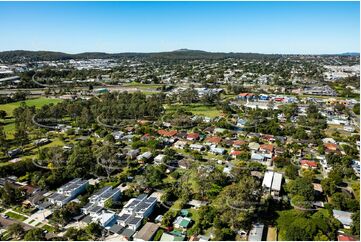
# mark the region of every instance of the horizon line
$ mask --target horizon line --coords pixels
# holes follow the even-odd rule
[[[356,54],[360,55],[360,51],[346,51],[339,53],[270,53],[254,52],[250,52],[244,51],[246,52],[226,51],[211,51],[196,49],[181,48],[179,49],[172,50],[152,51],[148,51],[150,52],[144,51],[129,51],[117,52],[95,51],[91,51],[75,52],[77,53],[72,52],[53,50],[36,50],[22,49],[0,50],[0,53],[5,52],[25,51],[30,52],[48,52],[61,53],[71,55],[76,55],[89,53],[110,54],[108,55],[117,54],[150,54],[163,53],[189,51],[197,51],[216,54],[249,54],[272,55],[333,55],[352,54]]]

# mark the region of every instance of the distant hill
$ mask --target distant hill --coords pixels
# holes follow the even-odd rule
[[[342,53],[338,55],[347,56],[360,56],[360,53],[358,52],[345,52],[347,53]]]
[[[147,58],[183,60],[192,59],[215,59],[234,58],[253,59],[278,58],[285,55],[250,53],[235,53],[231,52],[227,53],[223,52],[210,52],[199,50],[180,49],[174,51],[164,52],[142,53],[131,52],[119,53],[90,52],[75,54],[70,54],[61,52],[45,51],[35,51],[17,50],[0,52],[0,60],[7,62],[15,62],[38,61],[51,61],[58,60],[81,59],[100,59],[111,58],[138,57]],[[359,53],[344,53],[339,55],[359,56]]]
[[[259,58],[274,57],[278,57],[281,55],[270,55],[254,53],[232,53],[214,52],[210,52],[198,50],[181,49],[179,50],[164,52],[142,53],[131,52],[108,54],[110,53],[96,52],[88,52],[76,54],[69,54],[60,52],[44,51],[32,51],[20,50],[8,51],[0,52],[0,60],[7,62],[39,61],[47,61],[77,59],[93,59],[100,58],[98,59],[111,58],[138,57],[148,58],[167,59],[219,59],[235,57],[248,59],[249,58],[257,59]]]

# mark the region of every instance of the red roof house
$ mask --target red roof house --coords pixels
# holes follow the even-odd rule
[[[317,169],[317,162],[308,160],[302,160],[300,161],[301,167],[308,169],[309,168],[315,169],[316,167]]]
[[[358,241],[356,239],[350,236],[346,235],[344,235],[340,234],[340,236],[339,234],[337,238],[338,240],[339,241]]]
[[[212,137],[207,137],[206,141],[210,143],[217,144],[219,144],[222,140],[222,138],[217,136],[210,136]]]
[[[241,140],[238,140],[234,141],[232,145],[234,146],[232,147],[241,147],[241,146],[246,144],[246,141]]]
[[[158,130],[158,134],[162,136],[171,137],[175,136],[177,134],[177,130],[172,130],[168,131],[164,130]]]
[[[194,141],[194,140],[198,140],[200,136],[199,135],[198,133],[190,133],[188,134],[187,135],[187,140]]]
[[[273,148],[274,149],[273,145],[269,144],[261,144],[259,150],[265,152],[273,152]]]

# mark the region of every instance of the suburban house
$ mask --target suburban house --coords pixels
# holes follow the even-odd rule
[[[273,145],[269,144],[261,144],[259,148],[259,151],[266,153],[272,153],[274,148]]]
[[[231,157],[235,159],[242,154],[242,151],[234,150],[233,149],[230,153],[230,155],[233,156]]]
[[[191,165],[191,162],[190,161],[186,159],[183,159],[178,161],[178,166],[183,169],[189,169]]]
[[[198,133],[189,133],[188,135],[187,133],[187,138],[186,139],[190,141],[194,141],[199,140],[200,136]]]
[[[174,227],[174,228],[183,230],[183,231],[187,229],[191,223],[193,221],[190,218],[186,217],[178,216],[173,223]]]
[[[344,228],[348,229],[351,228],[352,222],[352,214],[353,213],[339,210],[333,210],[332,209],[334,218],[335,218],[343,224]]]
[[[164,162],[166,158],[166,155],[162,154],[157,155],[154,159],[154,162],[157,164],[165,163]]]
[[[315,169],[317,168],[317,162],[309,160],[301,160],[300,163],[301,167],[305,169],[310,169],[308,168]]]
[[[172,130],[168,131],[164,130],[158,130],[158,134],[165,137],[172,137],[176,136],[177,132],[177,130]]]
[[[340,241],[358,241],[358,240],[351,236],[344,234],[340,234],[337,236],[337,240]]]
[[[258,143],[252,142],[250,144],[249,142],[248,148],[251,150],[255,150],[253,151],[259,150],[260,146]]]
[[[325,145],[324,143],[325,151],[330,152],[338,151],[337,150],[337,144],[330,143],[326,143]]]
[[[91,216],[92,218],[92,222],[98,222],[101,226],[106,227],[114,221],[115,219],[116,214],[113,212],[111,212],[103,210],[101,211],[103,212],[97,213]]]
[[[160,226],[154,223],[148,222],[134,235],[134,241],[151,241],[158,230]]]
[[[148,198],[146,194],[142,194],[137,197],[138,198],[133,198],[129,200],[123,208],[122,210],[117,217],[117,224],[129,229],[133,231],[136,231],[138,227],[139,228],[141,224],[143,219],[148,217],[153,211],[155,207],[157,202],[157,198],[155,197],[149,197]]]
[[[140,154],[140,150],[139,149],[135,149],[133,150],[129,150],[127,154],[127,158],[128,157],[133,160],[134,159]]]
[[[226,150],[225,149],[220,147],[215,147],[217,146],[213,145],[210,147],[210,152],[217,155],[222,155],[226,153]]]
[[[56,205],[61,207],[68,203],[70,201],[77,197],[80,193],[84,192],[87,187],[89,184],[88,180],[83,180],[79,178],[76,178],[64,185],[57,189],[57,192],[48,197],[49,202]]]
[[[242,146],[247,144],[247,142],[242,140],[237,140],[233,141],[232,147],[233,146],[235,148],[241,148]]]
[[[148,160],[152,157],[152,153],[148,151],[146,152],[145,152],[142,154],[137,156],[137,160],[139,161],[143,161]]]
[[[121,194],[121,192],[119,188],[114,188],[114,190],[111,186],[108,186],[104,187],[91,196],[89,198],[89,203],[92,203],[102,207],[104,207],[105,202],[109,199],[111,199],[114,201],[118,200],[120,198]]]
[[[221,137],[215,136],[210,136],[212,137],[207,137],[205,141],[205,144],[208,145],[217,145],[221,143],[222,139]]]
[[[192,144],[188,147],[190,147],[190,149],[195,150],[200,152],[201,151],[205,150],[205,147],[203,145],[197,144]]]
[[[184,149],[187,144],[187,141],[185,141],[179,140],[174,143],[174,148],[179,149]]]
[[[271,194],[274,199],[279,199],[280,197],[281,188],[283,176],[281,173],[279,173],[271,171],[266,171],[263,179],[262,186],[263,187],[265,192]]]
[[[248,241],[264,241],[263,237],[264,231],[264,225],[262,224],[257,224],[259,223],[252,225],[252,228],[249,233],[248,237]]]

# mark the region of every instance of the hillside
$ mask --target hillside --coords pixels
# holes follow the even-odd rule
[[[172,59],[217,59],[237,57],[238,58],[251,58],[253,59],[269,57],[278,57],[281,55],[269,55],[253,53],[235,53],[213,52],[209,52],[198,50],[179,49],[181,50],[166,52],[140,53],[134,53],[130,52],[109,54],[110,53],[96,52],[88,52],[76,54],[69,54],[60,52],[44,51],[30,51],[22,50],[8,51],[0,52],[0,59],[4,62],[15,62],[38,61],[45,61],[47,60],[52,61],[57,60],[80,59],[91,59],[98,58],[102,59],[107,58],[113,58],[136,57],[149,58]]]

